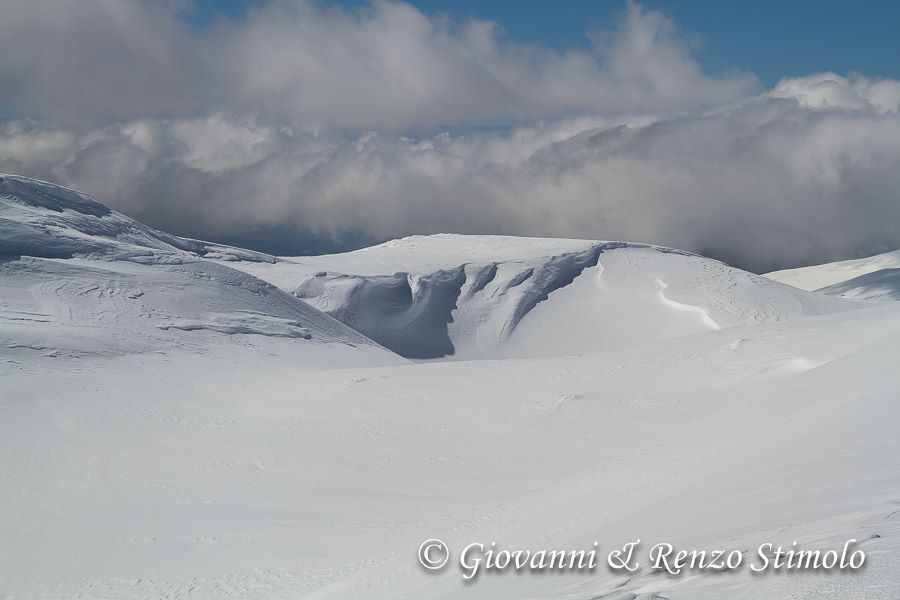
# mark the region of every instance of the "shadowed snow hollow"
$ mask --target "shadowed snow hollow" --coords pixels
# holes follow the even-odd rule
[[[834,312],[850,306],[843,301],[801,291],[693,254],[660,247],[619,242],[442,234],[410,237],[345,254],[284,259],[275,263],[241,262],[235,266],[277,285],[405,357],[425,359],[442,357],[469,358],[515,356],[548,356],[606,351],[727,327],[776,321],[801,315]]]
[[[829,295],[862,300],[885,301],[900,300],[900,250],[869,257],[773,272],[765,275],[770,278],[806,290],[815,290]]]
[[[88,196],[50,184],[14,176],[0,176],[0,344],[9,348],[55,356],[66,353],[75,356],[152,351],[179,347],[198,352],[223,343],[285,353],[308,352],[307,345],[351,354],[360,349],[389,362],[400,360],[368,339],[304,302],[255,277],[204,257],[217,257],[221,262],[238,256],[245,260],[276,260],[266,255],[187,240],[156,231],[110,209]]]

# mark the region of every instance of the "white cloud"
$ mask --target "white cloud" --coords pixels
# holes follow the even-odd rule
[[[840,108],[853,110],[872,109],[880,113],[896,113],[900,107],[900,82],[891,80],[873,81],[860,76],[847,78],[831,73],[822,73],[804,77],[782,79],[768,95],[774,98],[791,98],[808,108]]]
[[[257,125],[253,120],[241,119],[229,119],[219,113],[206,118],[179,120],[174,121],[171,126],[171,134],[185,149],[180,159],[186,167],[213,173],[226,171],[246,167],[263,159],[275,149],[275,133],[271,128]]]
[[[565,53],[507,42],[494,26],[484,22],[454,23],[426,16],[408,5],[386,1],[353,11],[304,2],[271,2],[238,23],[223,22],[203,32],[191,32],[165,4],[128,0],[8,0],[0,10],[0,76],[13,84],[0,87],[0,102],[23,116],[0,126],[0,169],[52,180],[81,189],[150,224],[191,235],[210,237],[234,234],[252,226],[276,226],[323,233],[357,232],[374,240],[430,232],[497,233],[638,240],[691,249],[759,270],[859,255],[900,247],[900,113],[900,82],[823,74],[784,80],[767,93],[747,95],[753,78],[705,76],[671,22],[660,14],[629,5],[618,28],[597,42],[597,53]],[[519,125],[493,129],[468,126],[511,119]],[[420,126],[436,131],[445,124],[447,133],[412,134]]]
[[[203,31],[192,31],[170,4],[140,0],[4,0],[0,16],[0,105],[23,116],[75,125],[150,116],[199,116],[219,112],[248,113],[306,128],[362,128],[414,126],[589,113],[639,113],[693,109],[735,99],[753,85],[753,77],[712,78],[702,74],[668,18],[630,4],[619,26],[599,53],[557,51],[507,41],[493,23],[474,20],[462,24],[427,16],[408,4],[383,0],[352,11],[303,0],[269,2],[249,11],[247,18],[237,23],[222,21]]]

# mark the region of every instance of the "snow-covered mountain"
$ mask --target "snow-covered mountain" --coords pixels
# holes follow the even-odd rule
[[[648,245],[598,241],[487,236],[436,235],[408,237],[345,254],[287,258],[275,262],[241,261],[233,265],[274,284],[404,356],[414,358],[475,358],[509,356],[555,356],[613,350],[716,329],[769,322],[848,309],[849,303],[804,292],[691,253]]]
[[[33,180],[4,175],[0,187],[0,255],[23,257],[3,265],[18,289],[40,289],[18,307],[6,302],[5,317],[15,323],[51,321],[84,332],[112,317],[121,331],[119,349],[133,345],[151,349],[160,337],[175,337],[174,343],[188,343],[200,335],[183,336],[174,332],[253,333],[274,337],[309,338],[375,347],[369,339],[408,358],[532,356],[554,356],[614,350],[710,330],[844,310],[851,304],[789,287],[690,253],[647,245],[579,240],[450,235],[416,236],[345,254],[283,259],[259,253],[176,237],[145,226],[80,193]],[[41,327],[29,327],[9,343],[75,351],[79,344],[48,344]]]
[[[900,300],[900,250],[868,257],[767,273],[766,277],[806,290],[815,290],[829,295],[862,300],[883,301]]]
[[[167,235],[137,223],[74,191],[5,175],[0,183],[0,599],[344,600],[595,599],[746,600],[788,598],[894,600],[900,596],[900,436],[895,435],[900,412],[900,303],[855,302],[785,286],[692,254],[637,244],[477,236],[417,236],[338,256],[284,259]],[[860,572],[685,573],[675,578],[648,569],[650,546],[665,541],[680,549],[736,549],[750,563],[761,543],[820,550],[836,549],[852,538],[868,558]],[[639,538],[639,570],[626,576],[605,569],[560,573],[490,573],[465,583],[457,563],[462,546],[478,542],[509,550],[582,550],[597,542],[601,556]],[[446,541],[453,559],[440,573],[419,568],[415,551],[430,537]],[[369,339],[364,332],[410,356],[491,357],[495,360],[409,362]]]
[[[112,210],[88,196],[44,182],[4,175],[0,182],[0,345],[30,351],[78,356],[156,351],[178,347],[201,349],[224,343],[245,345],[249,338],[227,340],[231,334],[254,334],[254,344],[285,346],[283,340],[308,339],[309,345],[289,344],[291,352],[311,354],[310,345],[320,353],[354,349],[392,361],[396,358],[360,334],[296,298],[255,277],[225,266],[228,258],[239,256],[245,260],[275,260],[266,255],[187,240],[156,231]]]

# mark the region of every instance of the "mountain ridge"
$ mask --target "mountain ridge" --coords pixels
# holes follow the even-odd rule
[[[381,355],[388,361],[400,359],[360,333],[264,281],[227,265],[237,254],[245,260],[267,260],[265,255],[188,240],[157,231],[113,210],[89,196],[47,182],[5,175],[0,178],[0,303],[0,342],[8,347],[75,356],[149,352],[161,348],[186,345],[201,351],[214,351],[218,345],[239,346],[252,343],[300,354],[309,361],[309,347],[284,342],[291,339],[333,352],[337,346],[364,348],[366,356]]]
[[[429,236],[411,236],[351,252],[307,257],[282,257],[278,263],[237,262],[233,266],[255,275],[304,300],[404,356],[424,359],[445,358],[466,359],[576,354],[618,349],[719,328],[781,320],[806,314],[821,314],[850,308],[853,303],[795,289],[690,252],[647,244],[588,240],[437,234]]]

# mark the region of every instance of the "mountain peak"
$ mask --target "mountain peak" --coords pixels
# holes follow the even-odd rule
[[[6,200],[37,209],[44,209],[60,213],[67,211],[71,211],[86,215],[97,217],[102,217],[112,214],[112,210],[92,197],[74,190],[45,181],[14,175],[0,174],[0,197]]]
[[[230,260],[243,260],[255,262],[275,262],[275,257],[261,253],[183,238],[154,229],[112,209],[89,195],[49,182],[14,175],[0,174],[0,256],[28,256],[42,258],[69,258],[77,256],[101,256],[112,259],[177,261],[184,259],[184,254]]]

